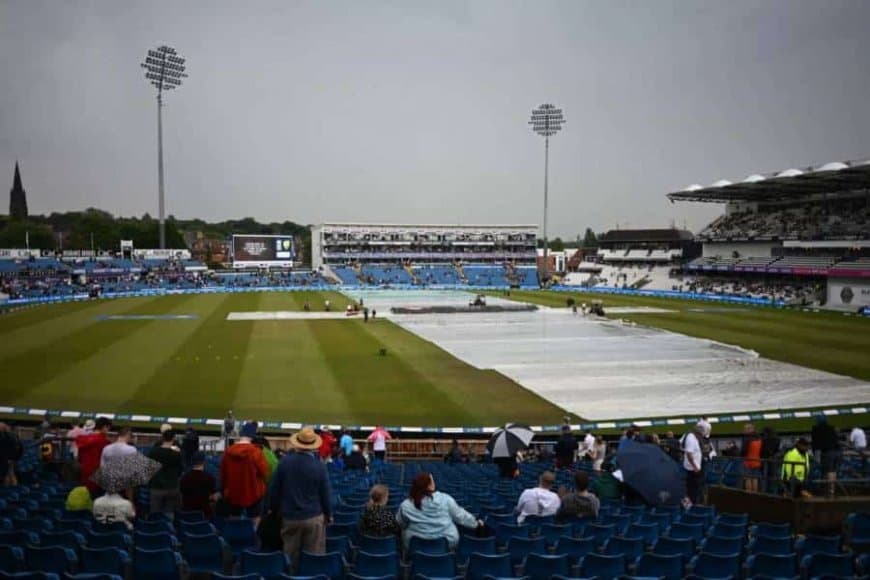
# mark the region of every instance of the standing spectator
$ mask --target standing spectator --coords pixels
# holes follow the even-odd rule
[[[368,436],[367,441],[372,443],[375,458],[380,461],[384,461],[386,456],[386,442],[392,439],[391,434],[382,426],[378,425],[372,433]]]
[[[627,428],[622,437],[621,437],[617,446],[617,452],[622,450],[626,441],[632,441],[636,438],[637,430],[638,430],[636,426],[632,424],[629,428]]]
[[[495,458],[492,461],[498,468],[500,478],[509,479],[516,479],[519,475],[519,464],[516,453],[512,456]]]
[[[285,554],[289,555],[295,568],[298,564],[300,551],[320,554],[325,552],[326,544],[325,528],[332,520],[331,488],[326,466],[320,462],[316,452],[323,441],[309,426],[292,435],[289,442],[296,452],[286,454],[280,461],[271,486],[270,507],[282,515],[282,535]]]
[[[225,449],[229,447],[232,443],[233,438],[236,436],[236,422],[232,410],[228,410],[222,426],[222,435],[225,445]]]
[[[603,463],[606,457],[607,451],[607,445],[601,436],[595,438],[595,457],[593,463],[593,470],[596,472],[601,472]]]
[[[34,440],[41,440],[52,428],[50,420],[50,413],[45,413],[41,422],[37,426],[34,430],[33,435]]]
[[[451,447],[446,456],[445,461],[450,464],[458,464],[464,462],[462,450],[457,439],[452,439]]]
[[[268,470],[268,474],[266,480],[267,488],[271,481],[278,464],[278,457],[271,449],[270,443],[268,441],[264,436],[258,434],[256,438],[253,441],[256,446],[260,448],[266,462]]]
[[[211,519],[211,502],[217,500],[215,477],[205,471],[205,454],[198,450],[190,459],[191,468],[182,478],[180,482],[180,490],[182,498],[182,510],[201,510],[207,519]]]
[[[344,470],[347,471],[352,470],[365,471],[368,467],[366,459],[360,449],[359,445],[355,444],[354,443],[351,454],[346,457],[344,461]]]
[[[585,471],[579,470],[574,473],[574,492],[569,493],[563,488],[559,490],[560,505],[556,513],[556,520],[562,522],[569,522],[576,518],[597,518],[600,507],[600,499],[588,491],[589,483],[589,476]]]
[[[193,427],[188,427],[182,439],[181,446],[183,469],[188,470],[193,467],[193,459],[199,451],[199,438]]]
[[[13,486],[17,485],[17,478],[15,474],[15,462],[19,460],[23,453],[23,447],[18,437],[6,423],[0,422],[0,485],[7,486]]]
[[[539,483],[537,487],[524,490],[520,496],[515,511],[517,514],[517,523],[522,524],[528,515],[543,516],[550,516],[556,514],[560,506],[560,497],[555,493],[551,489],[555,482],[555,475],[549,471],[544,471],[539,478]]]
[[[162,433],[162,442],[160,446],[152,448],[148,454],[150,458],[159,462],[162,467],[152,478],[150,482],[150,513],[163,513],[172,518],[180,505],[179,482],[182,471],[181,453],[174,444],[174,432],[170,429]]]
[[[100,417],[95,421],[93,432],[78,437],[75,442],[78,449],[80,469],[79,482],[84,485],[94,494],[99,490],[97,485],[90,481],[90,477],[99,467],[101,461],[103,449],[110,444],[107,434],[110,430],[112,425],[111,420],[105,417]]]
[[[705,439],[709,439],[711,435],[712,429],[711,424],[706,416],[702,416],[698,422],[698,425],[701,429],[701,436]]]
[[[836,479],[839,460],[839,444],[836,431],[828,422],[825,414],[820,414],[816,416],[816,423],[813,427],[811,433],[813,451],[819,453],[819,460],[822,472],[829,483],[828,488],[828,494],[832,496],[834,493],[834,483]]]
[[[744,435],[742,440],[741,455],[743,458],[744,482],[744,489],[749,492],[757,493],[759,490],[759,481],[762,475],[761,471],[762,439],[757,435],[753,424],[747,423],[744,427]]]
[[[594,462],[595,444],[595,438],[591,432],[592,431],[587,430],[579,450],[578,459],[585,462]]]
[[[701,440],[703,437],[703,428],[700,423],[695,425],[694,430],[685,434],[682,440],[683,460],[683,467],[686,472],[686,478],[687,494],[689,501],[693,504],[700,503],[704,475],[703,470]]]
[[[780,450],[781,442],[779,438],[771,427],[763,428],[761,457],[763,463],[762,467],[764,475],[765,489],[761,490],[768,493],[771,489],[771,486],[775,486],[778,475],[775,471],[773,462]]]
[[[673,431],[669,430],[666,433],[662,443],[663,450],[676,462],[680,463],[682,459],[682,455],[679,441],[675,436]]]
[[[68,440],[70,440],[69,448],[72,455],[75,460],[78,456],[78,451],[77,447],[75,443],[76,438],[86,433],[83,427],[83,423],[77,423],[67,432],[66,436]]]
[[[266,482],[269,476],[268,465],[261,449],[252,443],[257,434],[257,423],[248,421],[241,428],[238,441],[226,450],[222,459],[220,468],[223,497],[230,508],[230,515],[237,517],[242,515],[243,509],[256,527],[263,512],[263,501],[266,491]]]
[[[556,466],[557,469],[566,469],[571,467],[575,460],[578,449],[578,443],[571,430],[570,425],[562,425],[562,432],[555,446]]]
[[[370,491],[370,496],[360,522],[360,532],[365,535],[380,537],[396,535],[399,531],[395,515],[387,506],[389,495],[389,489],[384,485],[379,484],[372,487]]]
[[[331,460],[337,441],[335,437],[328,428],[323,428],[321,435],[321,445],[318,453],[321,461],[325,463]]]
[[[124,522],[128,530],[133,530],[133,521],[135,517],[135,510],[132,502],[124,498],[115,491],[107,493],[93,501],[93,516],[96,521],[105,524],[111,524],[117,522]]]
[[[799,438],[793,448],[786,452],[783,458],[781,477],[789,495],[796,498],[801,496],[810,471],[809,444],[805,438]]]
[[[867,445],[866,433],[861,427],[856,426],[850,431],[849,441],[852,448],[862,454],[866,451]]]
[[[344,429],[342,433],[341,437],[339,441],[339,449],[342,456],[346,457],[352,452],[353,448],[353,440],[348,430]]]
[[[119,429],[115,442],[104,447],[101,453],[101,466],[108,460],[117,457],[134,454],[138,453],[137,448],[130,444],[132,437],[132,431],[130,427],[126,426]]]
[[[408,549],[412,537],[419,537],[425,539],[446,538],[450,549],[454,549],[460,540],[457,524],[467,528],[480,528],[484,524],[458,505],[450,495],[436,491],[434,478],[431,473],[424,472],[416,475],[412,482],[409,497],[402,502],[396,515],[396,520],[402,530],[404,548]]]

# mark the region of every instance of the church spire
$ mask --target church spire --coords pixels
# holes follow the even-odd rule
[[[10,198],[9,215],[12,220],[25,220],[28,215],[26,197],[26,193],[22,185],[18,162],[16,160],[13,185],[10,191]]]

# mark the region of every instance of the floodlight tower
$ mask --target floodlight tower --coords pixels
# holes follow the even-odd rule
[[[164,173],[163,168],[162,113],[162,92],[178,88],[182,83],[182,79],[188,76],[185,72],[185,59],[179,56],[174,48],[163,45],[155,49],[149,50],[141,67],[145,69],[145,76],[148,81],[157,88],[158,122],[158,178],[159,196],[158,200],[159,210],[159,243],[160,249],[164,249],[166,244],[165,233]]]
[[[529,124],[535,133],[545,137],[545,165],[543,231],[543,280],[548,279],[548,232],[547,228],[548,222],[548,161],[549,137],[555,135],[562,127],[565,122],[562,109],[558,109],[552,104],[546,103],[533,110]]]

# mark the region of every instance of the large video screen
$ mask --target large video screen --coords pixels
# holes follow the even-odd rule
[[[235,262],[270,262],[293,261],[295,257],[295,244],[292,236],[240,235],[233,235],[233,254]]]

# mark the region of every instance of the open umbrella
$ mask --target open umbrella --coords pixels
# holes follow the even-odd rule
[[[487,445],[490,454],[493,459],[502,458],[512,458],[519,451],[527,448],[535,434],[528,426],[514,423],[509,423],[502,428],[496,429]]]
[[[92,481],[108,492],[115,492],[146,484],[163,467],[160,463],[140,453],[136,453],[107,459],[91,477]]]
[[[656,445],[639,443],[628,440],[623,443],[622,447],[615,456],[616,462],[622,473],[623,482],[635,490],[648,503],[654,506],[677,504],[686,496],[686,488],[682,467]]]

